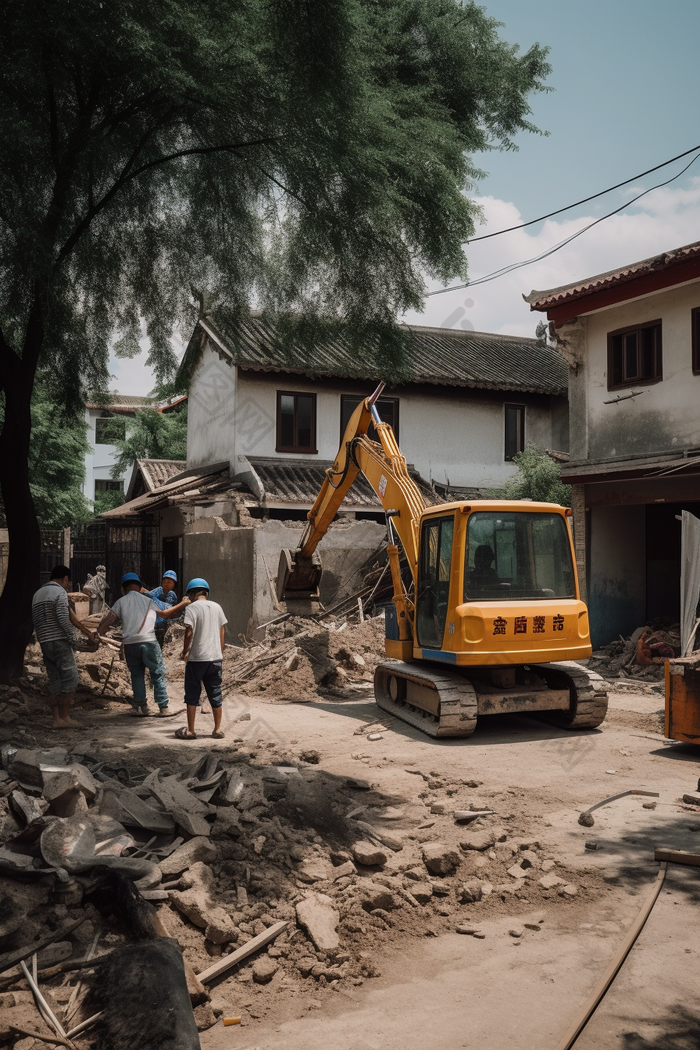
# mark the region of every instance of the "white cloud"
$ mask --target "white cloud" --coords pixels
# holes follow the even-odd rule
[[[536,324],[544,315],[532,313],[521,297],[534,289],[544,290],[591,276],[700,239],[700,178],[692,178],[686,187],[669,187],[653,191],[630,210],[607,219],[549,257],[487,283],[427,298],[423,314],[409,313],[404,319],[410,323],[521,335],[533,335]],[[474,280],[512,263],[535,257],[589,224],[604,213],[602,205],[600,211],[573,219],[547,220],[534,234],[528,230],[518,230],[467,246],[470,278]],[[484,196],[476,201],[483,207],[485,224],[477,230],[477,235],[510,227],[523,221],[515,204]]]
[[[138,342],[143,349],[139,355],[132,359],[120,359],[111,353],[109,364],[111,378],[109,384],[109,389],[125,395],[148,396],[152,391],[155,385],[155,379],[152,369],[147,365],[148,349],[148,338],[144,334]],[[178,362],[184,353],[185,345],[180,336],[175,334],[172,339],[172,345]]]

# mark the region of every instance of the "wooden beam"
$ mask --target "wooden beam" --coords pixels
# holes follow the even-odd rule
[[[675,850],[656,848],[654,855],[655,860],[692,866],[700,867],[700,854],[687,852],[682,850]]]
[[[209,983],[232,967],[271,942],[288,926],[288,922],[281,921],[268,928],[265,932],[255,937],[242,946],[231,953],[223,957],[210,967],[197,975],[198,980],[204,984]]]

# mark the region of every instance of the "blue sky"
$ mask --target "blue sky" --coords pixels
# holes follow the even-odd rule
[[[475,192],[487,222],[476,234],[497,230],[526,221],[627,179],[700,143],[700,63],[696,55],[700,38],[700,0],[498,0],[483,4],[490,15],[505,24],[499,34],[525,51],[534,41],[550,47],[552,92],[532,96],[532,121],[550,136],[519,135],[517,152],[490,152],[474,159],[488,173]],[[533,334],[539,315],[530,314],[521,294],[570,282],[700,238],[700,158],[686,174],[664,190],[658,190],[619,215],[604,222],[546,260],[489,283],[428,298],[424,312],[405,316],[408,322],[526,335]],[[686,160],[545,223],[466,247],[472,280],[510,263],[531,258],[647,188],[680,170]],[[154,385],[143,354],[133,361],[113,361],[113,388],[123,393],[144,394]]]

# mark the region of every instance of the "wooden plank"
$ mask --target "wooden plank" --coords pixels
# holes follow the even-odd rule
[[[210,967],[196,975],[198,979],[203,984],[209,983],[235,965],[271,942],[288,926],[288,922],[281,921],[268,928],[264,933],[255,937],[242,946],[231,953],[223,957]]]
[[[688,851],[656,848],[654,855],[655,860],[700,867],[700,854],[687,852]]]

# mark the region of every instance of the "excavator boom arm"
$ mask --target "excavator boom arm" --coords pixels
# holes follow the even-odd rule
[[[420,491],[408,472],[405,459],[401,453],[390,425],[382,422],[374,405],[383,387],[383,383],[370,397],[361,402],[349,420],[334,464],[328,471],[314,504],[308,515],[309,520],[294,557],[288,556],[288,567],[279,589],[285,591],[279,597],[291,597],[296,592],[308,592],[312,582],[320,576],[320,566],[313,562],[313,555],[358,474],[362,472],[377,495],[401,541],[414,581],[417,573],[418,537],[418,522],[425,505]],[[373,422],[379,438],[378,444],[367,437],[367,431]]]

